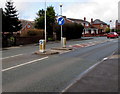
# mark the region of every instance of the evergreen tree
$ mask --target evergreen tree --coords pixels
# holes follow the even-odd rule
[[[35,28],[42,29],[44,29],[44,20],[45,16],[44,18],[45,12],[42,8],[42,10],[39,10],[37,14],[38,17],[35,19]]]
[[[21,23],[18,18],[17,10],[14,8],[17,8],[13,6],[13,2],[11,0],[6,2],[6,6],[5,11],[2,12],[3,20],[2,18],[3,22],[2,20],[3,25],[1,26],[3,26],[3,30],[1,31],[6,32],[10,32],[10,34],[14,34],[12,33],[15,32],[19,31],[22,27]]]

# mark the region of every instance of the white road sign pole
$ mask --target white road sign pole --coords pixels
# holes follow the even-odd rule
[[[61,47],[62,45],[62,24],[61,26]],[[60,4],[61,12],[61,17],[62,15],[62,4]]]
[[[62,44],[62,24],[61,26],[61,46]]]

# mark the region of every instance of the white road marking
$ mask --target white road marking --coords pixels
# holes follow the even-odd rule
[[[105,41],[101,41],[103,42],[98,41],[95,41],[86,43],[82,44],[84,43],[79,44],[69,45],[69,47],[73,47],[76,48],[78,48],[73,46],[87,47],[95,45],[99,43],[99,44],[102,43],[107,42]]]
[[[81,80],[82,76],[83,77],[89,72],[93,69],[98,65],[103,62],[103,60],[99,62],[98,62],[90,67],[78,76],[78,77],[73,80],[71,84],[69,84],[66,88],[62,90],[60,94],[64,93],[65,92],[72,86],[76,83],[77,83],[77,81]]]
[[[67,51],[60,52],[60,55],[66,53],[70,52],[71,50]]]
[[[104,60],[103,61],[107,60],[109,58],[107,57],[102,59]]]
[[[65,89],[62,90],[60,94],[63,94],[65,92],[76,83],[77,83],[77,81],[81,80],[82,76],[83,77],[89,72],[101,63],[105,60],[109,58],[107,57],[104,58],[104,59],[98,62],[90,67],[82,73],[76,78],[72,81],[72,83],[68,85]],[[110,55],[112,56],[116,51],[115,51]]]
[[[34,62],[35,62],[49,58],[47,57],[49,56],[45,57],[31,61],[21,64],[8,68],[2,70],[2,72],[10,70],[16,68],[29,64],[33,63]]]
[[[68,45],[68,47],[72,47],[72,45]]]
[[[12,56],[1,58],[2,59],[6,59],[19,56],[23,55],[24,54],[20,54]]]
[[[19,47],[10,47],[7,49],[17,48],[21,48]]]

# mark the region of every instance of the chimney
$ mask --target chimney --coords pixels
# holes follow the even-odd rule
[[[91,23],[93,23],[93,18],[91,18]]]
[[[84,17],[84,21],[86,21],[86,17]]]

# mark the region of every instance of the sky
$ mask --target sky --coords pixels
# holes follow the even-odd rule
[[[62,10],[62,15],[66,16],[68,18],[85,19],[83,18],[86,17],[86,20],[89,21],[90,21],[92,17],[94,19],[92,20],[99,19],[109,24],[111,23],[108,21],[112,20],[112,25],[113,27],[115,22],[118,18],[118,3],[120,0],[46,0],[47,3],[46,4],[48,6],[53,6],[55,10],[56,14],[60,15],[60,6],[58,5],[62,4],[63,5]],[[19,14],[19,18],[22,19],[33,21],[37,17],[36,12],[37,14],[38,10],[43,9],[45,8],[45,0],[11,0],[14,2],[14,6],[16,6],[16,10],[17,8]],[[6,0],[2,0],[0,3],[0,7],[5,8],[5,4]]]

